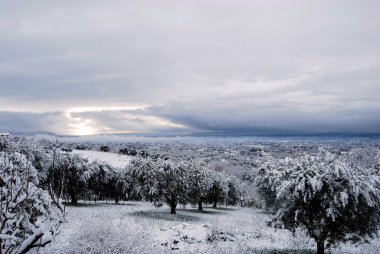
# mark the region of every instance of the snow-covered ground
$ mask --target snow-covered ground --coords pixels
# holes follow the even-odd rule
[[[132,158],[131,156],[124,155],[108,152],[104,152],[88,150],[73,150],[72,153],[77,154],[85,158],[87,158],[89,162],[94,162],[96,161],[106,163],[110,165],[115,168],[125,168],[130,162]]]
[[[125,202],[118,205],[102,203],[95,203],[91,202],[68,207],[67,222],[63,224],[62,231],[50,245],[39,250],[42,254],[59,253],[65,254],[74,253],[220,253],[311,253],[305,249],[314,249],[313,243],[301,232],[297,232],[296,237],[286,230],[276,230],[266,226],[266,221],[270,219],[268,214],[260,210],[248,208],[229,208],[221,207],[216,209],[208,208],[201,212],[194,208],[178,209],[177,215],[171,215],[168,208],[155,209],[150,203],[142,202]],[[344,246],[340,249],[336,249],[332,252],[340,254],[347,253],[353,254],[366,253],[371,254],[380,253],[380,240],[375,240],[373,244],[356,247],[350,246]]]

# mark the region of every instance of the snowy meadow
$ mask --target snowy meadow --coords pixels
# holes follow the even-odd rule
[[[168,140],[108,142],[74,142],[16,137],[1,138],[1,159],[0,164],[1,182],[1,253],[232,253],[351,253],[379,253],[380,241],[377,236],[380,224],[380,155],[379,144],[376,139],[305,140],[217,139]]]
[[[271,254],[380,254],[380,0],[293,0],[289,1],[263,0],[193,0],[189,1],[147,0],[74,0],[62,1],[40,0],[0,0],[0,254],[154,254],[158,253]]]
[[[314,244],[304,233],[298,232],[294,235],[286,230],[276,230],[266,226],[266,221],[270,220],[271,216],[260,209],[233,207],[235,208],[217,208],[207,207],[202,213],[194,208],[179,209],[177,215],[170,215],[168,208],[155,209],[150,203],[142,202],[124,202],[117,205],[107,204],[84,203],[79,206],[68,206],[67,222],[63,224],[61,234],[57,236],[53,243],[39,251],[39,253],[171,253],[304,253],[313,253]],[[378,253],[380,246],[380,241],[376,240],[361,246],[344,245],[331,252],[340,254],[347,253],[368,253],[373,254]]]

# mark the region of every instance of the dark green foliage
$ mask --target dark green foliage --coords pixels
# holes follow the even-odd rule
[[[99,147],[101,148],[98,150],[105,152],[109,152],[110,150],[109,146],[103,145]]]

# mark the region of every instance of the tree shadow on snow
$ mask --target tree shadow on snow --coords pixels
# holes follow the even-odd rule
[[[70,202],[63,202],[63,206],[64,205],[68,207],[92,207],[104,205],[101,203],[80,203],[82,202],[74,204]]]
[[[201,210],[195,209],[181,209],[180,211],[186,212],[186,213],[203,214],[225,214],[223,213],[225,212],[221,211],[214,209],[205,209]]]
[[[252,254],[315,254],[315,251],[310,250],[306,249],[261,249],[259,250],[255,249],[251,249],[250,252]]]
[[[222,211],[235,211],[236,209],[237,208],[225,207],[215,207],[217,208],[211,207],[207,207],[205,208],[210,209]]]
[[[108,203],[108,204],[120,206],[137,206],[140,204],[132,203]]]
[[[70,202],[63,202],[63,205],[70,207],[90,207],[107,206],[115,205],[118,206],[136,206],[139,204],[131,203],[117,203],[107,202],[109,203],[101,202],[96,202],[98,203],[92,202],[79,202],[75,204],[73,204]]]
[[[177,212],[177,214],[170,214],[170,210],[167,210],[163,211],[138,211],[130,213],[133,216],[142,217],[150,219],[154,219],[172,221],[183,221],[181,222],[190,221],[197,221],[201,220],[197,217],[189,215],[182,214]]]

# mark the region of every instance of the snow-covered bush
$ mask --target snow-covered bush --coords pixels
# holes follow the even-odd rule
[[[305,228],[310,237],[317,242],[317,253],[324,253],[325,243],[329,246],[348,241],[358,243],[363,242],[376,236],[380,225],[380,177],[375,169],[353,166],[345,159],[322,150],[318,155],[314,156],[307,155],[292,159],[288,158],[280,165],[263,168],[257,180],[258,185],[272,189],[276,196],[276,202],[279,207],[275,219],[271,222],[272,226],[284,227],[293,231],[300,227]]]
[[[48,192],[37,187],[38,183],[37,172],[31,162],[27,160],[25,156],[17,152],[8,153],[6,152],[0,152],[0,210],[1,214],[0,227],[0,253],[26,253],[33,248],[45,246],[46,244],[50,243],[52,239],[58,232],[63,213],[54,204]]]

